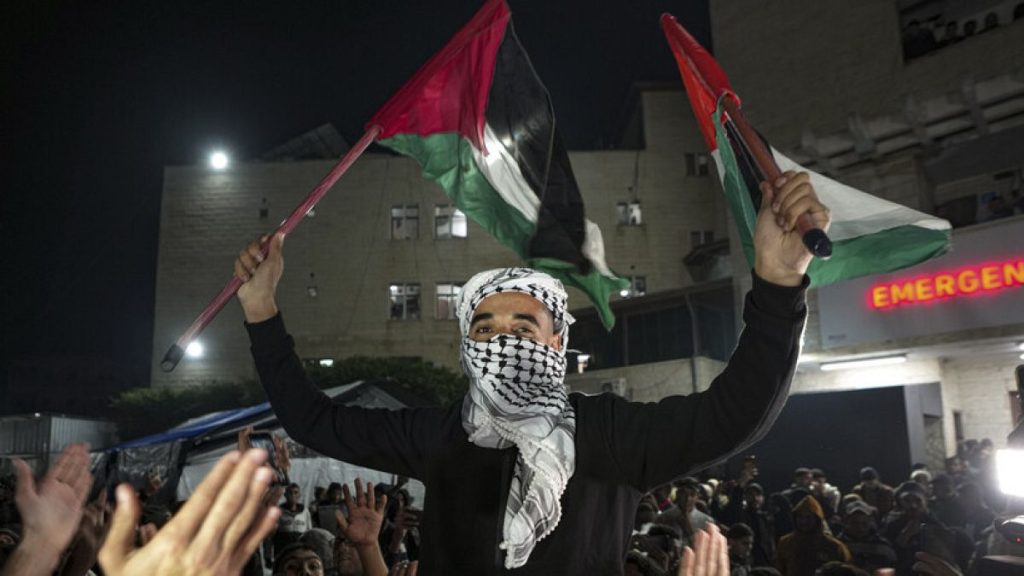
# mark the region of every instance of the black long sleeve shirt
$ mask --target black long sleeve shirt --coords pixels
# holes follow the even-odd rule
[[[391,410],[348,407],[333,402],[307,379],[280,315],[260,323],[247,325],[257,370],[279,421],[293,439],[340,461],[420,479],[426,488],[421,525],[422,547],[419,572],[427,576],[459,574],[586,575],[620,575],[637,505],[644,491],[745,450],[765,433],[783,406],[799,353],[799,344],[806,314],[803,286],[789,289],[755,278],[743,313],[746,325],[727,367],[703,393],[668,397],[653,403],[629,402],[616,395],[569,395],[576,414],[576,469],[562,497],[563,516],[555,531],[538,543],[524,567],[506,571],[501,543],[504,512],[516,456],[516,449],[484,449],[469,442],[461,420],[461,401],[448,407]]]

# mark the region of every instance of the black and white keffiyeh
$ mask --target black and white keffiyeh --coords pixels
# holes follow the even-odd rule
[[[457,308],[463,340],[460,359],[471,383],[462,410],[463,425],[471,442],[482,447],[502,449],[515,445],[519,450],[505,513],[501,547],[506,551],[505,568],[516,568],[524,565],[537,542],[551,533],[561,519],[561,497],[575,468],[575,416],[564,385],[568,326],[574,321],[567,309],[567,295],[561,283],[547,274],[524,268],[510,268],[487,271],[476,275],[463,286]],[[555,332],[561,335],[561,350],[519,336],[500,334],[485,342],[475,342],[468,336],[474,310],[485,298],[503,292],[520,292],[534,297],[550,310],[554,318]]]

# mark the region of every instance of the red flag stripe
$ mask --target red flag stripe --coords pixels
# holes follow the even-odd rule
[[[722,69],[709,53],[678,23],[674,16],[666,13],[661,16],[662,28],[675,57],[701,131],[710,150],[716,150],[715,130],[712,120],[716,108],[717,100],[722,94],[727,94],[739,104],[739,98],[733,93],[727,77]]]
[[[504,38],[510,12],[504,0],[489,0],[463,28],[459,30],[442,50],[437,53],[397,92],[383,105],[367,124],[367,128],[377,125],[381,127],[380,139],[386,139],[400,133],[410,133],[422,136],[443,132],[458,132],[474,146],[482,150],[486,107],[494,72],[497,51]]]

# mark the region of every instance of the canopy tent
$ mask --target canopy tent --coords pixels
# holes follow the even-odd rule
[[[350,485],[357,477],[376,483],[394,484],[397,479],[391,474],[359,467],[324,456],[293,441],[281,427],[269,404],[264,404],[210,413],[187,421],[164,432],[122,443],[103,452],[95,467],[97,486],[111,488],[120,482],[128,482],[137,487],[144,485],[149,477],[157,476],[166,482],[154,499],[168,504],[187,499],[220,457],[237,446],[237,433],[249,425],[255,430],[281,435],[288,446],[291,463],[290,480],[300,485],[304,501],[310,501],[315,486],[328,486],[332,481]],[[427,406],[426,402],[393,382],[381,381],[360,381],[324,390],[334,401],[345,405],[396,410],[408,407]],[[422,502],[424,487],[417,481],[410,481],[407,488],[417,504]]]

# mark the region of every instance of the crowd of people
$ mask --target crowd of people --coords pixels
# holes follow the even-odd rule
[[[652,576],[671,573],[683,547],[688,544],[692,535],[714,522],[727,537],[732,576],[777,575],[788,576],[890,574],[899,576],[919,573],[949,575],[980,573],[978,559],[988,555],[1024,555],[1024,546],[994,529],[1007,517],[1024,512],[996,488],[992,442],[967,441],[957,455],[947,459],[943,470],[933,471],[917,464],[905,480],[891,479],[895,486],[888,485],[872,466],[859,470],[860,482],[843,491],[830,483],[823,469],[796,468],[790,487],[766,487],[759,482],[754,462],[748,460],[738,478],[728,480],[687,477],[650,492],[638,508],[631,548],[626,558],[626,574]]]
[[[242,431],[238,450],[224,456],[189,499],[179,504],[175,513],[151,499],[155,486],[118,486],[112,503],[104,490],[88,501],[92,483],[86,446],[70,445],[38,481],[23,462],[16,462],[17,480],[4,479],[0,496],[0,575],[170,574],[237,573],[243,574],[369,576],[416,575],[420,541],[419,511],[403,484],[332,483],[305,500],[296,483],[277,484],[277,470],[288,470],[287,451],[277,452],[271,464],[266,451],[247,448],[247,431]],[[797,468],[789,486],[772,491],[760,483],[755,462],[749,459],[736,479],[685,477],[647,493],[637,508],[633,536],[621,570],[628,576],[694,574],[694,549],[706,563],[708,554],[721,554],[722,562],[706,576],[833,576],[928,574],[950,576],[978,573],[976,560],[990,554],[1024,555],[1024,545],[1011,541],[994,528],[1007,516],[1022,512],[995,488],[992,443],[970,441],[937,472],[916,464],[906,480],[887,484],[873,467],[860,469],[860,482],[843,492],[831,483],[822,469]],[[712,551],[718,539],[722,550]]]

